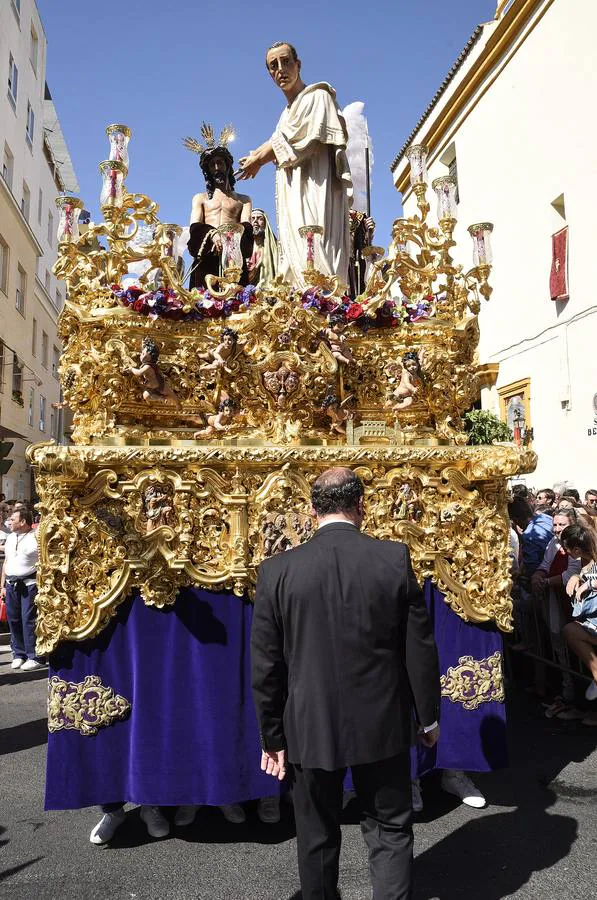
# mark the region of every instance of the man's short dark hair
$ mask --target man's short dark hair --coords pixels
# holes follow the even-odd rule
[[[549,488],[541,489],[537,492],[537,498],[540,494],[544,494],[552,504],[555,500],[555,492]]]
[[[529,491],[528,487],[524,484],[519,483],[512,486],[512,492],[513,498],[521,498],[526,499],[529,495]]]
[[[561,495],[562,498],[566,498],[580,502],[580,496],[578,490],[571,488],[567,488]]]
[[[597,496],[597,488],[595,489],[587,489],[585,492],[585,499],[590,495]]]
[[[516,523],[524,523],[533,517],[533,511],[532,507],[528,501],[522,497],[516,495],[513,500],[508,505],[508,512],[511,520]]]
[[[25,507],[19,507],[14,510],[14,514],[19,515],[21,521],[25,521],[30,528],[33,523],[33,516],[32,511]]]
[[[267,60],[267,56],[272,49],[276,49],[284,46],[288,47],[291,53],[292,59],[296,62],[298,62],[298,55],[296,49],[292,44],[287,41],[275,41],[271,46],[267,48],[265,57],[266,63],[266,68],[268,68]]]
[[[311,492],[311,502],[314,510],[319,518],[330,514],[355,511],[358,507],[359,501],[364,494],[363,484],[359,477],[349,468],[340,467],[327,470],[319,476],[313,485]]]

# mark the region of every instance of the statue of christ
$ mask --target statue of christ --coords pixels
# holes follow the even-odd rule
[[[346,154],[347,130],[332,87],[324,82],[305,86],[300,76],[301,63],[293,46],[280,42],[271,46],[266,55],[266,64],[270,75],[286,96],[287,103],[271,138],[240,161],[240,179],[253,178],[264,164],[272,161],[277,165],[276,184],[276,201],[280,256],[278,273],[294,285],[304,287],[303,272],[306,260],[305,240],[299,235],[299,227],[316,224],[324,229],[320,245],[315,247],[315,268],[327,275],[337,275],[344,284],[348,283],[350,244],[349,208],[352,198],[352,183]]]

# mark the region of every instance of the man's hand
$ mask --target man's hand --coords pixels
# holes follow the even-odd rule
[[[223,247],[222,236],[218,233],[214,231],[210,237],[213,249],[218,253],[221,253]]]
[[[239,159],[240,171],[238,178],[240,180],[246,180],[254,178],[260,170],[262,164],[259,157],[254,150],[249,156]]]
[[[365,228],[370,233],[370,237],[372,237],[375,230],[376,224],[372,217],[366,217],[364,222]]]
[[[282,782],[286,774],[286,750],[278,751],[263,751],[261,759],[261,770]]]
[[[3,586],[0,590],[0,599],[4,600],[6,597],[6,588]]]
[[[420,732],[419,737],[419,742],[423,744],[426,747],[430,748],[434,747],[437,743],[439,739],[440,733],[440,728],[438,724],[433,730],[426,732]]]

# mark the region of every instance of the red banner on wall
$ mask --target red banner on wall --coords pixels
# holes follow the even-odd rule
[[[561,301],[569,299],[568,284],[567,259],[568,244],[568,226],[552,235],[552,261],[550,277],[550,295],[552,300]]]

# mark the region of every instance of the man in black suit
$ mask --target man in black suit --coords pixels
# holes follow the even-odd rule
[[[414,715],[422,742],[433,747],[439,735],[440,686],[437,653],[421,589],[414,576],[407,547],[402,543],[376,540],[359,532],[363,517],[363,483],[349,468],[334,468],[322,473],[313,486],[311,500],[319,527],[310,542],[266,560],[259,569],[252,633],[252,682],[262,741],[262,770],[282,780],[288,764],[292,767],[298,862],[303,900],[326,900],[337,897],[343,780],[349,765],[362,812],[361,827],[368,849],[374,900],[402,900],[411,896],[412,843],[409,749]]]

